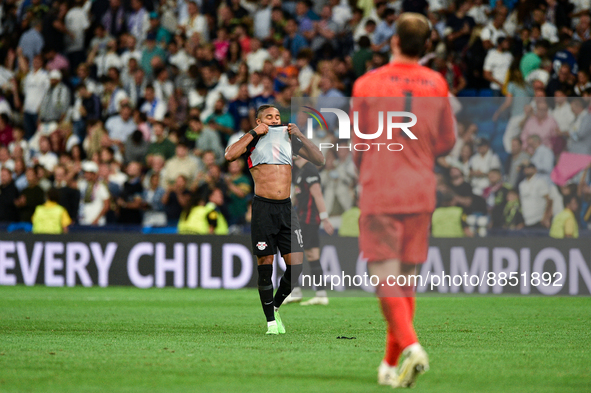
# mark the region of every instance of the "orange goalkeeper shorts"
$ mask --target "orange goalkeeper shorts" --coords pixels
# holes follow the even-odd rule
[[[397,259],[404,263],[415,264],[425,263],[427,257],[432,213],[418,213],[414,214],[397,214],[361,215],[359,222],[360,232],[359,245],[364,257],[370,262]]]

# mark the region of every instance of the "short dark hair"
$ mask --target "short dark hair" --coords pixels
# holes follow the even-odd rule
[[[361,49],[362,48],[368,48],[371,46],[371,42],[368,36],[364,35],[359,38],[358,43]]]
[[[425,45],[430,36],[430,29],[428,21],[423,15],[415,13],[403,13],[397,21],[397,35],[399,38],[399,44],[402,54],[411,57],[419,57],[425,49]]]
[[[536,48],[542,47],[543,48],[547,50],[550,48],[550,44],[548,40],[544,39],[537,41],[534,46]]]
[[[386,19],[387,17],[395,15],[395,11],[393,9],[389,8],[387,8],[384,12],[382,16],[382,19]]]
[[[48,201],[56,202],[56,204],[59,200],[60,194],[59,196],[59,191],[55,188],[51,187],[47,192],[46,197]]]
[[[564,206],[568,206],[572,201],[574,199],[576,199],[578,203],[578,199],[576,195],[573,194],[563,195],[563,204]]]
[[[278,109],[275,105],[269,104],[264,104],[260,106],[259,106],[256,112],[256,119],[258,119],[261,114],[266,110],[270,108],[274,108],[278,110]]]

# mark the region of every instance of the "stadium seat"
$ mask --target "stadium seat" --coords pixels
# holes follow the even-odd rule
[[[492,89],[481,89],[478,96],[481,97],[494,97],[494,94]]]
[[[7,230],[8,233],[15,232],[31,232],[32,230],[32,224],[30,223],[24,222],[20,222],[18,223],[12,223],[8,225]]]
[[[176,234],[177,232],[177,227],[175,226],[168,226],[166,227],[143,227],[142,229],[142,233],[147,234]]]
[[[457,95],[457,97],[477,97],[478,95],[478,93],[476,89],[464,89],[460,91],[459,91]]]

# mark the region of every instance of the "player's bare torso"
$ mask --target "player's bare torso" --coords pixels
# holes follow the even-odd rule
[[[270,199],[274,199],[279,200],[288,198],[290,195],[290,191],[292,171],[291,165],[261,164],[250,169],[255,185],[255,195]]]

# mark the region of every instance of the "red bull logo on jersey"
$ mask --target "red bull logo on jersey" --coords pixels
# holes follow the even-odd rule
[[[417,116],[411,112],[405,111],[381,111],[377,112],[378,120],[378,129],[372,133],[365,133],[360,131],[359,124],[359,115],[358,111],[353,111],[353,121],[352,123],[350,117],[344,110],[336,108],[321,108],[320,111],[308,106],[302,106],[308,110],[302,111],[312,117],[307,119],[307,138],[312,139],[313,137],[314,119],[317,122],[322,130],[330,128],[321,112],[332,113],[338,118],[338,139],[351,139],[351,128],[359,139],[366,140],[374,140],[380,138],[385,128],[387,140],[393,140],[394,130],[399,130],[405,134],[407,138],[414,140],[418,139],[411,129],[417,122]],[[347,150],[366,151],[373,147],[378,149],[382,148],[391,151],[402,151],[403,145],[399,143],[356,143],[349,145]],[[320,150],[333,148],[336,146],[331,143],[319,143]],[[400,118],[410,119],[406,122],[399,122]],[[336,148],[347,148],[347,146],[341,144]]]

